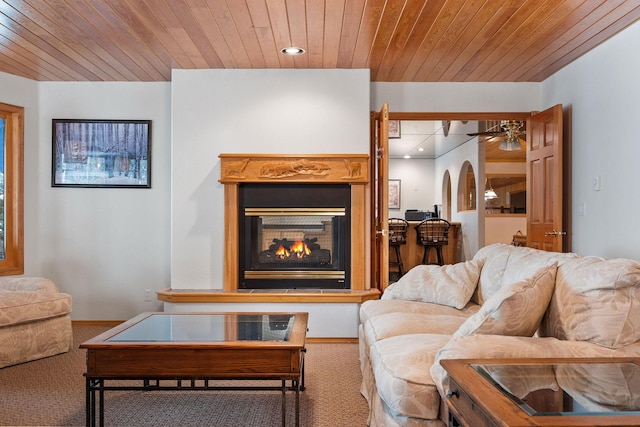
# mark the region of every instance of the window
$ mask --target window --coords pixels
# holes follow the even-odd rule
[[[20,274],[24,273],[23,216],[23,169],[24,125],[24,108],[0,103],[0,275]]]

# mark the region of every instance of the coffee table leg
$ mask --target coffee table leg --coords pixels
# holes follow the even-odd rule
[[[286,427],[286,381],[282,379],[282,387],[281,391],[282,395],[282,415],[281,413],[282,419],[282,427]]]
[[[299,380],[296,380],[295,393],[295,427],[299,427],[300,409],[299,395],[300,389],[300,384]]]

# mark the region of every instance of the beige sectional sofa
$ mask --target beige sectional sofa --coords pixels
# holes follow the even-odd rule
[[[60,292],[51,280],[39,277],[0,277],[0,368],[70,351],[73,341],[70,315],[72,306],[72,299],[70,295]]]
[[[582,257],[572,253],[556,253],[502,244],[495,244],[480,249],[472,260],[449,266],[417,266],[386,290],[380,300],[364,302],[360,310],[360,356],[363,379],[361,391],[370,406],[368,425],[373,427],[412,426],[444,426],[447,415],[443,397],[447,392],[448,376],[438,362],[443,359],[515,357],[595,357],[640,356],[640,263],[626,259],[605,259],[597,257]]]

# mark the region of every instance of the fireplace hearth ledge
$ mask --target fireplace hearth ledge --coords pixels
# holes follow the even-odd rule
[[[355,303],[360,304],[366,301],[380,298],[380,291],[376,289],[366,290],[353,290],[347,289],[343,290],[327,289],[271,289],[267,290],[259,289],[228,291],[217,289],[177,289],[167,288],[157,293],[157,299],[164,302],[177,303],[279,303],[287,302],[304,303]]]

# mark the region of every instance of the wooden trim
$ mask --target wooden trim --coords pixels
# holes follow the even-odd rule
[[[0,262],[0,275],[15,275],[24,273],[24,168],[24,108],[8,104],[0,103],[0,114],[5,120],[5,135],[7,136],[5,141],[4,186],[5,215],[4,219],[5,259]]]
[[[413,120],[428,121],[451,120],[456,120],[461,121],[468,120],[470,121],[479,120],[483,121],[488,120],[526,120],[533,114],[529,112],[446,112],[389,112],[389,120]]]
[[[220,154],[221,168],[220,182],[224,184],[247,182],[298,182],[353,183],[368,184],[368,155],[356,154],[319,154],[315,155],[279,154],[275,155],[263,154]]]
[[[364,291],[366,288],[366,250],[366,208],[367,206],[366,201],[365,186],[351,186],[352,196],[351,219],[351,276],[350,285],[352,290],[357,291]]]
[[[72,320],[72,326],[95,326],[114,327],[119,325],[125,322],[125,320]]]
[[[174,303],[357,303],[361,304],[365,301],[379,299],[380,293],[377,289],[361,291],[339,292],[326,291],[304,292],[283,290],[282,292],[261,292],[257,291],[237,292],[230,292],[213,289],[175,289],[167,288],[157,293],[157,300]]]
[[[239,226],[238,221],[238,185],[224,185],[224,222],[225,226],[224,235],[225,242],[230,242],[224,253],[223,280],[223,289],[228,292],[234,291],[238,289],[239,281],[239,264],[238,244],[239,234],[238,230]]]

